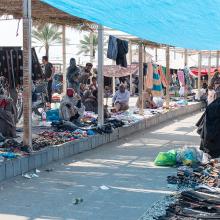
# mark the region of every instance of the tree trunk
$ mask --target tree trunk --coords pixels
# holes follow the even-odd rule
[[[49,59],[49,45],[47,43],[45,46],[46,55]]]
[[[90,62],[93,63],[94,57],[94,45],[93,32],[91,31],[89,35],[90,43]]]

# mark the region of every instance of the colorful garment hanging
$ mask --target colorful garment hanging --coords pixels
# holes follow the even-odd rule
[[[185,81],[184,72],[182,70],[178,70],[177,74],[178,76],[179,81],[181,86],[184,86],[185,85]]]
[[[185,83],[188,87],[190,89],[192,89],[190,77],[189,74],[190,76],[189,71],[191,70],[187,67],[185,67],[183,71],[184,71]]]
[[[152,63],[148,63],[147,68],[146,83],[146,88],[151,89],[153,88],[153,64]]]
[[[160,73],[161,81],[163,86],[166,87],[168,86],[168,82],[166,78],[166,67],[162,67],[160,64],[158,71],[159,75]]]
[[[158,72],[158,68],[155,64],[153,67],[153,86],[152,93],[154,97],[161,97],[163,94],[163,92],[161,80],[160,76]]]

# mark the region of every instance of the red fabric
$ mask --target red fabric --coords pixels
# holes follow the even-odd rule
[[[74,90],[71,88],[67,88],[67,96],[72,97],[73,97],[74,93]]]
[[[0,106],[1,108],[5,108],[9,103],[6,99],[0,99]]]
[[[163,70],[161,65],[160,64],[158,71],[159,75],[160,73],[161,81],[164,87],[167,87],[168,86],[168,82],[166,78],[165,73],[163,73]]]
[[[193,68],[192,70],[191,68],[191,73],[196,76],[198,76],[198,68]],[[205,76],[208,75],[208,69],[202,69],[201,72],[201,76]],[[216,68],[211,68],[211,71],[210,72],[212,77],[214,74],[214,72]],[[220,67],[218,70],[220,71]]]

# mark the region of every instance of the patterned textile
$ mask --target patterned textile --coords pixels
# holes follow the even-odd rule
[[[168,86],[168,82],[166,78],[166,68],[161,66],[160,64],[158,72],[160,74],[161,80],[162,83],[164,87],[167,87]]]
[[[178,76],[179,81],[181,86],[185,85],[185,81],[184,72],[182,70],[178,70],[177,74]]]
[[[161,97],[163,94],[163,92],[161,80],[160,76],[158,72],[158,68],[155,64],[153,67],[154,72],[153,70],[153,86],[152,93],[154,97]]]

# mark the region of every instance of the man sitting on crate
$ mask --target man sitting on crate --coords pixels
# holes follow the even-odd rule
[[[60,104],[60,111],[59,109],[60,114],[60,118],[65,121],[69,121],[72,122],[77,125],[78,124],[80,123],[80,120],[84,114],[85,108],[81,101],[81,97],[77,94],[75,93],[74,89],[68,87],[66,95],[62,98],[62,100]]]

